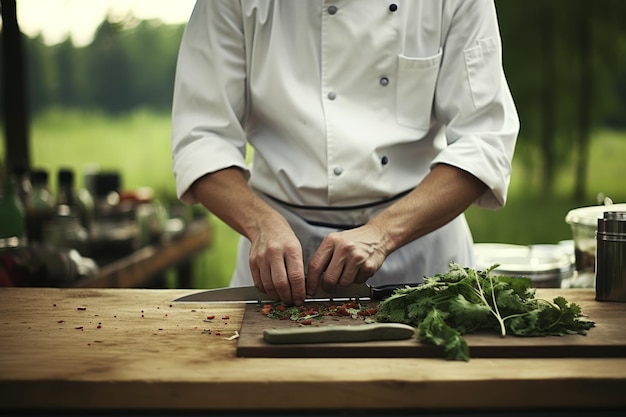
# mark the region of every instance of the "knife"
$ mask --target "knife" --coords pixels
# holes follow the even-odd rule
[[[370,323],[372,324],[352,325],[336,325],[315,327],[313,326],[286,328],[275,328],[265,329],[263,333],[263,337],[266,342],[272,344],[294,344],[317,343],[332,343],[361,342],[379,340],[401,340],[408,339],[414,336],[416,330],[411,326],[398,323]]]
[[[221,288],[206,290],[187,295],[173,300],[173,302],[226,302],[230,303],[237,302],[252,303],[275,302],[273,299],[253,286],[246,286],[242,287],[235,287]],[[357,298],[364,300],[382,300],[390,296],[395,290],[406,286],[408,284],[395,284],[373,287],[364,283],[345,287],[337,286],[335,291],[331,294],[320,289],[314,297],[305,299],[308,301],[335,300],[345,300]]]

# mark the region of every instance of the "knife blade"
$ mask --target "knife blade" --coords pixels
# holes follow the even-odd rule
[[[270,297],[253,286],[245,286],[243,287],[232,287],[211,289],[193,293],[177,298],[172,302],[213,302],[217,303],[224,302],[231,303],[236,302],[251,303],[276,302]],[[374,287],[364,284],[356,284],[349,287],[336,287],[336,291],[331,294],[320,289],[314,297],[308,298],[305,301],[336,300],[344,300],[357,298],[365,300],[382,300],[388,297],[397,289],[405,286],[408,284],[394,284]]]
[[[397,323],[370,323],[372,324],[352,325],[333,325],[316,327],[312,326],[288,328],[275,328],[265,329],[263,333],[263,338],[267,343],[274,344],[295,344],[318,343],[346,343],[382,340],[401,340],[408,339],[414,336],[415,332],[414,328],[408,325]]]

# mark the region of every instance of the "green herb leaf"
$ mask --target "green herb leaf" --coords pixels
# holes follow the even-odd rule
[[[421,341],[431,343],[437,346],[443,347],[447,358],[450,359],[460,359],[468,361],[470,358],[468,345],[459,332],[448,325],[445,320],[446,314],[438,310],[433,308],[426,316],[418,328],[418,334]]]
[[[596,324],[592,321],[583,319],[582,311],[578,305],[568,303],[564,297],[557,297],[551,302],[536,298],[531,279],[514,277],[493,275],[492,271],[499,265],[495,265],[483,271],[464,268],[452,262],[447,273],[425,278],[424,284],[416,287],[409,286],[396,290],[392,296],[380,303],[375,317],[378,322],[395,322],[409,324],[417,327],[420,341],[442,347],[447,359],[470,360],[469,349],[462,335],[477,330],[497,331],[504,337],[507,333],[517,336],[530,337],[575,334],[583,335]]]

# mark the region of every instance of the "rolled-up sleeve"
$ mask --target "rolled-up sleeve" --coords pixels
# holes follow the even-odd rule
[[[176,193],[182,201],[192,204],[196,202],[189,191],[190,186],[201,176],[235,165],[248,173],[245,159],[246,141],[243,125],[246,109],[246,62],[241,17],[237,2],[227,1],[198,1],[183,34],[178,57],[174,89],[172,111],[172,166],[176,182]]]
[[[495,7],[492,0],[460,1],[450,21],[450,26],[445,34],[442,62],[436,91],[435,106],[436,115],[446,125],[445,134],[448,146],[443,149],[434,160],[433,164],[443,163],[455,166],[472,174],[486,184],[488,189],[474,204],[487,208],[497,208],[505,205],[511,172],[511,164],[519,128],[518,115],[504,75],[502,63],[502,50]]]

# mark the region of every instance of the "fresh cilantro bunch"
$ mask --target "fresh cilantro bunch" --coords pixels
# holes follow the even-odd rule
[[[504,337],[507,333],[517,336],[540,336],[578,334],[585,335],[587,330],[594,326],[594,322],[581,319],[583,313],[577,304],[568,302],[562,297],[557,297],[552,302],[535,298],[535,291],[529,278],[502,276],[496,276],[491,273],[499,265],[495,265],[484,271],[465,268],[455,263],[450,263],[449,272],[426,278],[424,284],[414,287],[409,286],[396,290],[393,295],[379,304],[376,320],[380,322],[395,322],[407,324],[417,327],[420,341],[443,347],[447,358],[468,361],[470,357],[469,347],[463,337],[464,334],[480,330],[497,332]]]

